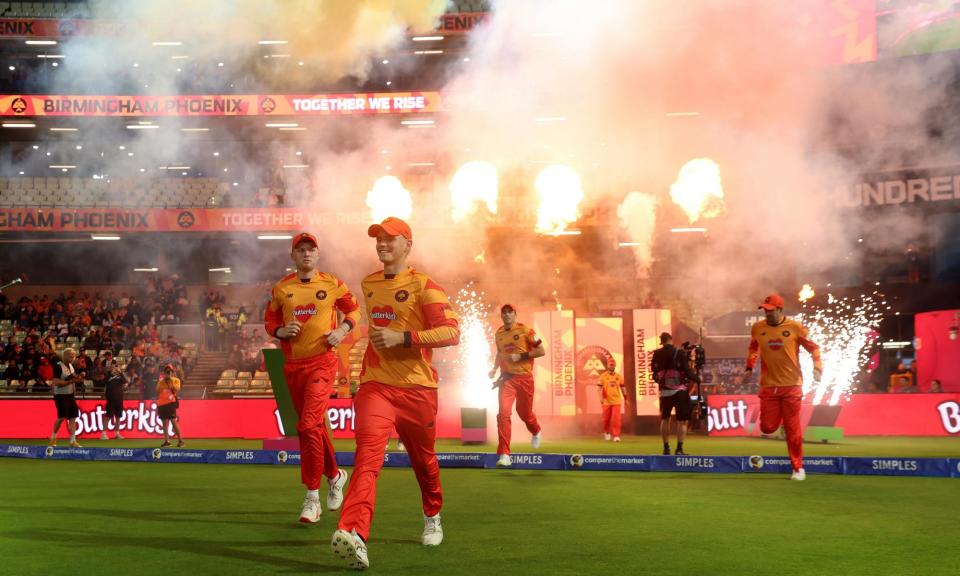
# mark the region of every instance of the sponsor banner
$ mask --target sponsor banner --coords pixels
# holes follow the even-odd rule
[[[725,456],[650,456],[651,464],[651,471],[658,472],[699,472],[722,473],[733,473],[742,471],[741,457]]]
[[[148,461],[170,463],[207,463],[207,450],[191,450],[179,448],[154,448],[148,450],[149,454]]]
[[[485,454],[473,453],[438,453],[437,457],[441,468],[484,468],[484,464]]]
[[[75,36],[116,34],[123,23],[110,21],[85,19],[40,19],[0,18],[0,38],[67,38]]]
[[[148,461],[151,457],[152,449],[148,448],[91,448],[92,454],[92,459],[98,461],[130,461],[141,462]]]
[[[206,463],[217,464],[272,464],[277,461],[276,452],[264,450],[206,450]]]
[[[446,13],[441,16],[436,31],[445,35],[468,33],[485,22],[492,17],[492,13],[488,12],[463,12],[459,13]]]
[[[949,459],[948,464],[951,473],[951,477],[956,478],[960,478],[960,459]]]
[[[7,457],[24,458],[40,458],[44,457],[46,447],[42,446],[26,445],[5,445],[0,450],[0,455]]]
[[[812,393],[806,397],[801,408],[801,423],[805,430],[808,426],[837,429],[847,436],[877,435],[904,436],[960,436],[960,394],[855,394],[843,399],[835,406],[811,404]],[[754,395],[709,395],[708,400],[708,433],[714,436],[759,436],[759,398]]]
[[[611,455],[590,454],[586,455],[572,455],[566,459],[566,469],[612,471],[625,471],[650,472],[652,465],[650,456],[628,455]]]
[[[950,461],[946,459],[922,458],[857,458],[845,457],[843,473],[858,475],[914,476],[942,477],[951,477]]]
[[[355,462],[355,452],[336,452],[336,459],[338,466],[353,466]],[[299,463],[299,452],[297,455],[297,463]]]
[[[942,391],[960,391],[960,342],[957,338],[960,325],[960,309],[950,309],[916,314],[914,318],[915,348],[917,373],[916,377],[921,392],[928,392],[931,380],[940,380]],[[956,414],[951,420],[954,433],[960,432],[960,406],[948,406],[941,409]]]
[[[864,176],[860,182],[840,185],[834,190],[835,200],[841,208],[860,209],[891,206],[929,206],[940,209],[960,204],[960,166],[925,169],[897,172],[885,172]]]
[[[439,92],[384,92],[379,93],[318,94],[312,95],[184,95],[162,96],[106,95],[44,95],[16,94],[0,95],[0,117],[16,117],[59,116],[64,117],[172,117],[219,116],[288,116],[401,114],[441,112],[442,104]]]
[[[89,448],[56,447],[48,446],[43,451],[44,458],[51,459],[76,460],[93,460],[94,449]]]
[[[560,311],[539,311],[534,313],[534,330],[543,343],[546,356],[534,363],[534,380],[535,384],[534,411],[539,414],[554,416],[572,416],[576,414],[575,396],[576,376],[576,358],[574,313],[571,309]]]
[[[275,452],[275,463],[282,465],[292,465],[299,466],[300,462],[300,455],[299,451],[289,451],[281,450]],[[341,453],[336,453],[338,465],[341,465]]]
[[[410,467],[409,455],[405,452],[386,452],[384,458],[384,467]],[[338,463],[339,465],[339,458]]]
[[[512,464],[511,469],[559,470],[565,469],[571,455],[557,454],[543,454],[513,453],[511,456]],[[496,463],[498,459],[498,454],[483,454],[484,460],[485,468],[496,468]]]
[[[751,456],[742,458],[742,472],[780,473],[788,474],[792,472],[792,465],[788,456]],[[804,457],[803,462],[804,471],[808,473],[843,474],[843,457]]]
[[[670,310],[650,309],[635,309],[633,313],[633,335],[636,388],[636,415],[659,415],[659,389],[651,370],[652,353],[659,347],[659,334],[663,332],[672,332],[671,323],[671,314]]]
[[[607,364],[610,359],[615,361],[618,373],[623,374],[623,319],[614,317],[605,318],[593,317],[579,317],[575,319],[577,352],[576,357],[576,379],[578,391],[578,406],[583,407],[582,402],[586,403],[585,409],[578,410],[578,413],[602,414],[600,396],[597,392],[600,374],[607,371]]]

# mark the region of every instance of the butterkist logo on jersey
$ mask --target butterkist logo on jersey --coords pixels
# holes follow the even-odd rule
[[[328,293],[324,290],[318,290],[315,295],[318,300],[322,300],[326,299]]]
[[[311,303],[312,304],[296,306],[293,311],[293,315],[297,320],[306,321],[317,314],[317,310],[315,305]]]
[[[783,349],[784,343],[781,339],[777,338],[778,339],[772,339],[768,341],[767,346],[772,350],[778,350]]]
[[[371,312],[370,318],[374,325],[378,327],[386,327],[393,321],[397,319],[397,315],[391,306],[385,306],[383,307],[374,307]]]
[[[395,293],[395,300],[398,302],[404,302],[408,299],[410,294],[407,290],[400,290]]]

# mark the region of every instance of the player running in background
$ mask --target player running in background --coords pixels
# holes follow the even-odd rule
[[[346,495],[340,520],[331,542],[334,553],[353,569],[369,568],[367,545],[375,506],[377,478],[383,465],[386,443],[395,428],[406,448],[421,491],[424,525],[421,542],[427,546],[440,545],[443,535],[440,520],[442,497],[438,460],[435,452],[438,375],[432,364],[432,349],[459,344],[460,334],[458,316],[452,309],[445,291],[426,275],[408,266],[407,261],[412,245],[412,231],[407,223],[397,218],[389,218],[368,228],[368,236],[376,238],[377,255],[385,268],[366,277],[362,285],[369,325],[370,342],[363,360],[360,387],[354,399],[356,430],[356,452],[353,479]]]
[[[489,371],[489,377],[493,379],[499,367],[501,374],[499,381],[499,411],[497,417],[498,430],[497,467],[508,467],[512,465],[510,446],[512,430],[511,415],[515,401],[517,413],[532,436],[531,444],[534,449],[539,449],[541,441],[541,428],[533,411],[534,384],[533,375],[533,360],[546,354],[541,341],[532,329],[518,322],[516,308],[510,304],[504,304],[501,308],[501,318],[504,324],[496,331],[495,340],[497,351],[495,366]]]
[[[307,491],[300,517],[301,522],[316,523],[322,514],[319,499],[319,491],[322,475],[328,478],[327,510],[337,510],[342,504],[347,472],[337,467],[334,448],[326,427],[326,412],[338,364],[335,348],[358,323],[360,314],[358,303],[345,284],[333,275],[317,270],[319,251],[316,236],[302,232],[293,238],[291,256],[297,271],[286,276],[274,285],[270,303],[265,313],[265,329],[272,336],[279,338],[285,359],[284,374],[298,418],[297,428],[301,454],[301,480]]]
[[[802,460],[802,429],[800,419],[802,392],[802,375],[799,358],[799,350],[801,346],[813,357],[815,381],[820,379],[822,368],[819,346],[808,339],[808,330],[800,323],[783,315],[784,300],[779,294],[771,294],[765,298],[759,307],[764,310],[766,318],[754,324],[751,329],[751,338],[745,372],[751,373],[759,356],[761,363],[760,388],[760,425],[762,433],[770,434],[776,431],[782,422],[785,429],[787,444],[792,466],[791,480],[804,481],[805,475]]]
[[[607,363],[607,370],[598,376],[598,386],[602,408],[602,412],[604,432],[604,439],[609,441],[620,442],[621,424],[621,409],[624,403],[625,395],[624,381],[621,375],[616,372],[616,361],[611,357]]]

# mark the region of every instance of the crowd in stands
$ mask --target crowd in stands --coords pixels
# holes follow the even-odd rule
[[[185,287],[176,275],[166,278],[150,279],[143,287],[140,295],[109,291],[92,293],[71,291],[52,298],[48,295],[11,301],[0,294],[0,337],[2,341],[0,352],[0,379],[6,380],[6,389],[48,393],[55,366],[64,347],[72,347],[78,351],[77,372],[84,374],[94,392],[100,391],[107,379],[112,361],[117,360],[126,373],[133,391],[145,398],[152,396],[162,366],[172,364],[181,378],[188,367],[184,357],[184,348],[171,336],[161,340],[157,324],[178,322],[183,315],[187,301]]]

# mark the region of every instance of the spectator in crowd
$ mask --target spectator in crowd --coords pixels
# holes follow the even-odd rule
[[[931,381],[929,389],[929,393],[942,393],[942,387],[940,381],[936,379]]]
[[[79,409],[75,396],[75,386],[77,382],[82,382],[84,375],[75,368],[74,361],[78,358],[75,350],[67,347],[63,352],[61,360],[54,369],[54,401],[56,408],[56,419],[54,423],[49,446],[56,446],[58,432],[62,423],[66,421],[69,434],[69,445],[74,448],[80,447],[76,439],[76,424],[75,420],[79,415]]]
[[[912,387],[913,383],[913,373],[908,369],[904,363],[899,363],[896,369],[889,375],[888,393],[896,393],[900,391],[900,389]]]

